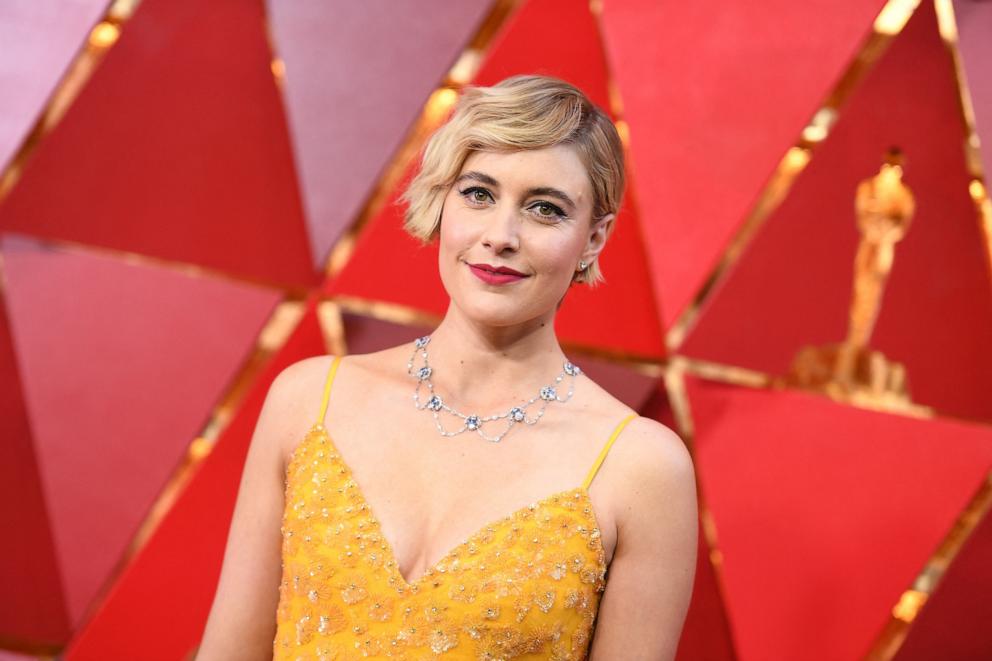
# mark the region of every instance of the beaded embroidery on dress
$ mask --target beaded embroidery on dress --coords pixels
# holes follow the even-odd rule
[[[401,575],[394,554],[358,484],[322,423],[339,357],[335,357],[328,375],[319,419],[293,451],[286,472],[285,506],[282,523],[282,568],[273,659],[325,661],[364,658],[427,659],[586,659],[605,579],[605,553],[587,488],[621,429],[637,414],[631,414],[616,427],[581,487],[556,493],[481,527],[411,583]]]

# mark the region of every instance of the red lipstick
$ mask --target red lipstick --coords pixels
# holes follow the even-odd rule
[[[498,267],[482,263],[477,264],[467,264],[475,275],[488,284],[499,285],[518,281],[524,279],[526,275],[508,267]]]

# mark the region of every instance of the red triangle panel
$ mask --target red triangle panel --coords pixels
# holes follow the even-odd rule
[[[0,640],[14,641],[35,647],[58,647],[71,631],[59,573],[52,569],[58,566],[52,535],[51,521],[46,506],[43,489],[38,479],[39,467],[13,342],[12,331],[6,307],[0,300],[0,517],[6,530],[17,533],[5,535],[0,551],[0,585],[4,586],[5,598],[0,599]],[[0,269],[0,279],[6,277]]]
[[[380,4],[307,2],[295,0],[269,0],[271,24],[278,54],[286,66],[286,101],[305,200],[313,263],[319,268],[341,233],[353,223],[393,152],[398,148],[431,92],[436,88],[473,35],[493,0],[402,0]]]
[[[988,598],[992,591],[992,532],[992,515],[986,512],[942,578],[940,583],[912,624],[907,636],[893,661],[928,661],[935,659],[973,660],[977,661],[992,658],[992,633],[987,612]]]
[[[965,0],[956,0],[952,5],[958,32],[958,40],[964,76],[975,117],[976,128],[980,139],[980,149],[988,183],[988,171],[992,164],[992,4]]]
[[[106,0],[81,0],[61,4],[56,12],[46,4],[38,2],[7,3],[0,11],[0,43],[4,43],[4,57],[0,59],[0,75],[4,88],[4,102],[0,106],[0,171],[4,170],[37,120],[52,92],[79,50],[85,43],[94,24],[103,16],[107,6]]]
[[[783,374],[801,347],[839,342],[846,336],[854,260],[860,238],[853,209],[855,188],[862,179],[875,175],[890,144],[901,147],[906,155],[905,180],[915,195],[916,211],[904,239],[895,244],[894,263],[887,280],[871,347],[906,365],[913,400],[958,416],[992,420],[992,342],[992,280],[979,221],[969,194],[953,66],[938,31],[932,2],[924,2],[843,110],[840,119],[777,211],[769,218],[727,279],[712,293],[682,351],[690,356]]]
[[[641,190],[641,208],[655,289],[660,297],[664,326],[669,327],[705,284],[727,243],[748,213],[762,187],[857,52],[885,0],[766,0],[756,3],[722,0],[715,2],[658,2],[654,0],[606,0],[603,4],[603,25],[607,49],[624,104],[624,117],[631,127],[631,151]]]
[[[315,298],[307,303],[307,313],[290,339],[268,365],[247,394],[241,408],[153,534],[119,579],[87,626],[72,642],[65,654],[66,661],[102,661],[106,659],[141,659],[145,661],[170,661],[187,658],[199,644],[219,579],[228,532],[246,455],[257,418],[272,380],[286,367],[303,358],[324,353],[322,336],[314,311]]]
[[[100,245],[205,266],[235,274],[285,284],[312,284],[318,279],[312,267],[283,110],[270,66],[271,57],[266,38],[262,0],[144,0],[124,27],[121,35],[56,128],[36,149],[20,180],[0,208],[0,229]]]
[[[11,328],[33,438],[38,480],[48,513],[57,565],[47,569],[60,575],[69,623],[75,627],[115,566],[154,501],[205,421],[205,416],[237,367],[241,364],[278,299],[278,294],[251,286],[222,282],[80,252],[66,253],[9,236],[1,243]],[[36,598],[32,593],[18,593],[27,603]]]
[[[941,420],[920,420],[844,406],[825,398],[791,391],[750,390],[689,378],[687,384],[696,430],[696,465],[715,523],[722,555],[725,598],[740,659],[860,659],[887,622],[893,606],[921,570],[992,466],[992,428]]]

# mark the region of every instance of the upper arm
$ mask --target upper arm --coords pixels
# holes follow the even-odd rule
[[[284,450],[297,434],[302,438],[301,420],[305,422],[316,416],[314,397],[298,397],[294,395],[306,381],[307,360],[290,365],[274,379],[268,391],[252,436],[243,469],[216,592],[196,661],[211,661],[215,659],[271,659],[281,576],[281,530],[284,501]]]
[[[617,547],[609,569],[606,588],[601,601],[590,658],[594,660],[621,658],[633,660],[674,659],[692,591],[696,562],[698,523],[696,484],[691,456],[679,436],[657,421],[640,417],[638,425],[630,425],[631,438],[625,439],[633,446],[624,461],[625,489],[619,500]]]

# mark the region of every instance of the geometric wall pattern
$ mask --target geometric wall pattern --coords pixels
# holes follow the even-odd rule
[[[0,35],[8,37],[0,75],[17,97],[0,114],[0,525],[12,532],[0,549],[0,656],[13,659],[60,653],[67,659],[184,659],[196,649],[213,599],[245,453],[269,384],[285,366],[314,354],[370,351],[408,341],[430,329],[447,308],[433,246],[420,247],[401,231],[397,195],[412,170],[411,156],[466,82],[489,85],[517,72],[554,74],[578,85],[616,120],[627,141],[631,177],[623,209],[602,260],[606,284],[571,289],[555,322],[559,338],[595,380],[629,405],[677,430],[693,452],[701,505],[700,553],[679,659],[851,658],[985,658],[992,634],[977,614],[988,591],[988,482],[992,465],[992,348],[992,221],[984,174],[992,117],[989,7],[970,0],[656,3],[640,0],[487,0],[338,5],[282,0],[147,0],[110,6],[81,1],[48,17],[44,4],[0,10]],[[895,251],[870,346],[906,367],[912,410],[873,409],[781,381],[799,349],[842,341],[848,321],[858,240],[854,192],[893,145],[901,148],[917,211]],[[75,85],[79,91],[54,123],[47,103]],[[942,568],[936,588],[921,587],[921,574]],[[93,34],[119,34],[96,47]],[[901,608],[909,592],[923,605]]]
[[[850,659],[862,657],[886,622],[890,610],[926,562],[992,468],[992,431],[986,426],[947,421],[921,420],[845,406],[807,393],[763,391],[691,379],[688,390],[696,429],[696,463],[719,536],[726,602],[740,659]]]
[[[77,0],[71,3],[63,3],[56,12],[38,2],[4,3],[0,8],[0,43],[4,43],[4,57],[0,59],[0,89],[4,89],[4,102],[0,108],[0,168],[5,168],[30,130],[41,108],[84,41],[90,28],[103,14],[107,4],[105,0]]]
[[[992,555],[992,519],[987,512],[961,550],[907,636],[896,657],[900,661],[921,661],[934,658],[979,659],[992,657],[992,639],[988,634],[988,620],[986,610],[988,596],[992,591],[992,567],[987,559]]]
[[[770,175],[860,48],[884,0],[820,0],[798,3],[782,0],[742,3],[728,0],[706,3],[679,3],[638,0],[607,2],[602,3],[605,43],[631,135],[630,155],[638,182],[639,202],[647,220],[644,230],[664,326],[671,326],[702,286]]]
[[[432,91],[437,87],[438,74],[451,68],[484,17],[492,0],[463,0],[458,2],[373,0],[360,3],[335,5],[333,13],[319,1],[267,0],[274,44],[285,69],[285,100],[304,202],[314,268],[319,270],[334,242],[352,223]]]
[[[992,7],[989,3],[972,0],[956,0],[953,4],[962,58],[961,66],[967,79],[967,88],[971,103],[971,108],[975,115],[976,131],[980,141],[979,149],[986,167],[992,157],[992,77],[988,76],[987,64],[992,58],[992,44],[988,37],[988,27],[992,21]]]
[[[19,180],[0,208],[0,229],[84,243],[202,267],[238,277],[283,286],[306,286],[317,280],[308,259],[310,242],[305,229],[284,111],[273,77],[261,2],[226,0],[204,4],[190,0],[144,0],[62,119],[32,153]]]
[[[152,659],[185,659],[197,645],[213,599],[213,589],[203,587],[217,585],[227,536],[227,526],[233,511],[242,468],[255,422],[272,379],[284,368],[296,361],[325,351],[311,298],[306,313],[286,342],[267,364],[247,393],[240,408],[148,541],[120,575],[86,627],[75,636],[66,652],[66,659],[74,661],[117,658]],[[148,641],[156,641],[151,649]]]
[[[770,215],[744,253],[709,298],[681,351],[687,355],[773,373],[784,373],[802,345],[826,343],[844,338],[852,289],[853,260],[860,237],[855,221],[853,195],[859,181],[875,172],[887,147],[897,144],[906,155],[905,180],[914,192],[917,209],[904,239],[898,242],[871,345],[906,366],[913,400],[950,415],[992,421],[992,342],[992,277],[981,222],[968,190],[970,180],[960,136],[964,135],[951,55],[942,44],[932,3],[923,3],[846,103],[830,134],[795,182],[786,200]],[[769,323],[786,312],[786,323]]]
[[[36,241],[5,234],[0,244],[7,290],[4,300],[28,433],[6,439],[31,463],[6,464],[4,469],[32,476],[39,488],[5,494],[9,503],[29,509],[25,530],[43,527],[53,556],[26,564],[30,571],[15,571],[6,584],[19,599],[4,602],[14,620],[25,614],[47,614],[30,622],[65,622],[61,636],[75,629],[123,556],[133,536],[209,414],[212,400],[225,389],[278,300],[278,293],[245,283],[195,278],[172,269],[130,263],[104,255],[48,249]],[[13,553],[22,540],[14,535],[3,553]],[[4,567],[14,565],[8,555]],[[54,586],[48,576],[59,577]]]

